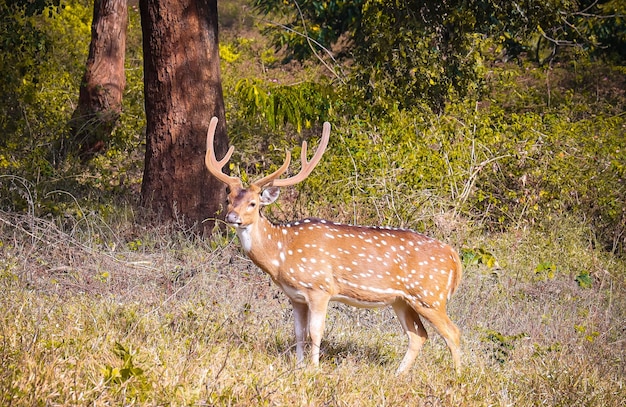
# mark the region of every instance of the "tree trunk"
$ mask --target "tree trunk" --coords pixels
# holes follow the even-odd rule
[[[141,195],[142,205],[153,209],[164,221],[175,220],[182,221],[188,226],[196,224],[197,230],[209,235],[215,223],[211,219],[215,218],[225,200],[225,187],[209,174],[204,165],[204,157],[206,149],[206,133],[212,116],[218,117],[219,123],[215,135],[215,150],[218,157],[224,156],[228,146],[226,132],[224,106],[220,75],[216,0],[140,0],[140,6],[143,36],[145,105],[147,120],[147,136],[144,176]]]
[[[80,88],[78,105],[73,114],[70,125],[71,131],[70,145],[65,146],[65,152],[77,151],[83,161],[89,160],[95,154],[103,150],[120,116],[122,105],[122,97],[126,82],[124,68],[126,41],[126,34],[128,19],[127,0],[96,0],[94,4],[90,49],[85,72]]]

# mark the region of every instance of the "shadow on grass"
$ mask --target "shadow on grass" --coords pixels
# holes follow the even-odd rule
[[[392,354],[391,349],[386,349],[374,343],[368,344],[347,339],[334,340],[332,337],[327,340],[323,339],[321,344],[320,365],[329,364],[338,366],[348,361],[352,361],[356,364],[371,365],[375,365],[383,367],[397,367],[396,365],[400,363],[401,357]],[[288,337],[286,342],[283,341],[267,347],[266,351],[269,356],[292,361],[295,363],[296,355],[296,349],[295,338],[290,339]],[[309,363],[311,351],[311,344],[307,343],[305,350],[305,363]]]

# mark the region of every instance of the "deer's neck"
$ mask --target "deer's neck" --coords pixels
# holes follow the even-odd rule
[[[237,229],[237,233],[241,244],[244,251],[255,264],[273,277],[278,274],[279,261],[281,254],[285,246],[285,236],[282,232],[280,227],[274,225],[265,218],[260,217],[258,221],[246,228]]]

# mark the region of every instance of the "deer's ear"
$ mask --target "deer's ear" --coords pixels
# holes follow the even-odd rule
[[[281,190],[277,187],[271,187],[264,189],[261,195],[260,200],[261,204],[264,205],[268,205],[274,202],[275,202],[279,195],[280,191]]]

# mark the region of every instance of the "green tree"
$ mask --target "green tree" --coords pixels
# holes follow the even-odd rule
[[[483,57],[512,58],[532,49],[528,44],[547,47],[551,55],[556,47],[575,46],[590,50],[605,52],[623,48],[623,5],[615,0],[606,2],[590,1],[572,2],[527,0],[514,2],[505,2],[494,0],[454,1],[415,1],[391,2],[383,0],[337,1],[304,0],[295,2],[285,2],[281,0],[256,0],[255,5],[261,12],[289,21],[283,24],[271,24],[267,30],[273,35],[274,45],[286,47],[290,58],[304,59],[312,55],[323,56],[319,49],[335,47],[337,54],[353,60],[350,78],[363,97],[385,109],[393,105],[403,108],[424,100],[437,111],[442,110],[446,101],[452,98],[470,95],[481,88]]]
[[[0,92],[3,96],[0,100],[0,156],[1,168],[20,176],[41,180],[59,163],[57,149],[59,141],[66,136],[67,111],[73,108],[70,96],[77,89],[88,43],[89,23],[89,10],[79,3],[71,1],[65,2],[61,6],[57,0],[35,2],[25,1],[0,2],[0,68],[3,74],[0,80]]]
[[[28,88],[24,84],[37,80],[37,69],[39,62],[46,57],[50,50],[50,40],[45,31],[34,22],[30,17],[41,14],[48,10],[51,14],[58,8],[59,0],[43,0],[37,1],[15,0],[0,3],[0,64],[0,68],[3,73],[3,78],[0,82],[0,91],[3,97],[0,101],[0,143],[6,146],[9,141],[10,136],[18,130],[23,111],[20,107],[20,101],[34,97],[32,87]]]

